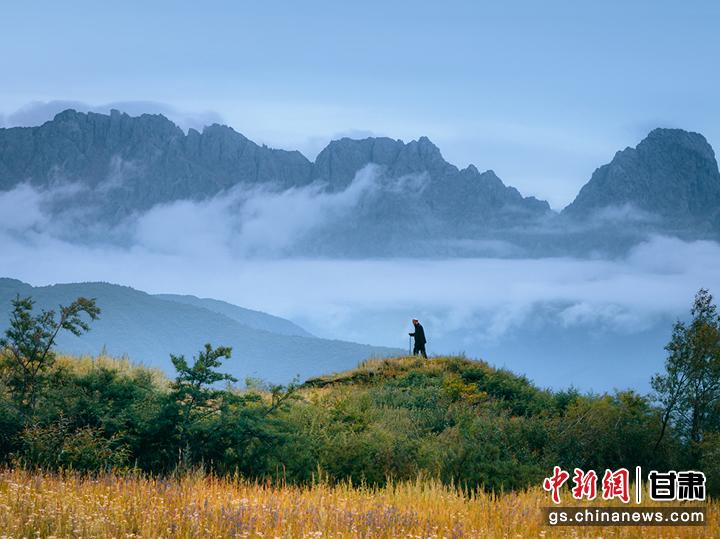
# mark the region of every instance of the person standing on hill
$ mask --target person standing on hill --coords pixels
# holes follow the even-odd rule
[[[427,342],[423,326],[419,322],[417,319],[413,319],[412,322],[416,331],[409,333],[410,336],[414,338],[414,344],[413,355],[421,354],[425,358],[427,359],[427,355],[425,346]]]

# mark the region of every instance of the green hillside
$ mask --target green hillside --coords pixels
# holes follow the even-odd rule
[[[217,301],[181,296],[154,296],[129,287],[103,283],[77,283],[35,287],[17,280],[0,278],[0,333],[7,327],[10,302],[17,296],[32,296],[37,302],[36,309],[57,309],[59,304],[67,304],[80,296],[95,298],[102,312],[91,331],[78,337],[68,333],[60,333],[57,349],[65,353],[94,355],[103,351],[116,357],[125,356],[172,374],[171,353],[191,356],[207,342],[221,343],[234,348],[234,357],[226,366],[226,370],[242,380],[246,377],[260,378],[276,383],[287,383],[298,375],[301,379],[327,372],[352,367],[366,358],[396,355],[400,350],[344,341],[315,338],[288,320]]]
[[[273,477],[281,470],[286,481],[309,482],[320,472],[329,478],[384,483],[388,478],[411,479],[421,475],[438,477],[444,481],[496,489],[536,485],[554,465],[590,468],[644,466],[663,469],[677,461],[676,440],[669,436],[657,451],[652,449],[659,430],[658,412],[644,398],[632,393],[599,396],[541,390],[523,377],[463,357],[443,357],[429,360],[401,357],[367,361],[356,369],[309,379],[295,390],[257,388],[225,391],[207,389],[212,396],[189,424],[183,424],[182,399],[171,381],[156,372],[115,360],[62,358],[55,366],[38,406],[38,427],[22,434],[13,414],[4,414],[0,452],[51,465],[56,458],[57,444],[90,444],[75,458],[70,447],[63,453],[63,464],[77,466],[135,464],[148,471],[163,472],[178,467],[178,450],[188,462],[211,467],[221,473],[236,470],[250,477]],[[6,391],[0,391],[4,398],[3,410],[13,410]],[[46,444],[59,437],[49,453]],[[98,445],[104,460],[94,456]]]
[[[652,451],[659,429],[658,413],[645,398],[629,391],[610,395],[582,395],[572,390],[555,392],[538,388],[523,376],[462,357],[442,357],[427,361],[404,357],[395,359],[369,361],[354,370],[310,379],[303,386],[304,404],[291,412],[294,421],[305,422],[305,432],[315,428],[323,432],[324,447],[319,450],[322,466],[336,476],[356,477],[362,475],[373,481],[382,481],[384,476],[409,477],[422,473],[440,477],[445,481],[496,488],[513,488],[538,483],[554,465],[597,469],[627,467],[638,465],[662,467],[672,459],[671,441]]]

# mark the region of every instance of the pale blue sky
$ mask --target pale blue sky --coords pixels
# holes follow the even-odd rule
[[[122,101],[131,112],[163,110],[187,126],[219,119],[253,139],[277,147],[301,149],[310,159],[330,139],[343,134],[362,136],[370,133],[408,140],[427,134],[452,164],[493,168],[505,182],[560,207],[569,202],[596,167],[608,161],[616,150],[635,144],[654,126],[681,127],[702,132],[716,148],[720,146],[719,72],[720,58],[720,2],[614,1],[436,2],[218,2],[145,2],[3,2],[0,12],[0,122],[9,125],[41,119],[52,107],[27,107],[28,103],[61,100],[82,102],[94,107]]]

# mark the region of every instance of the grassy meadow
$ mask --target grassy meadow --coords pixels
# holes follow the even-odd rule
[[[102,474],[95,477],[66,474],[6,470],[0,473],[0,538],[109,537],[125,538],[254,537],[308,538],[312,537],[421,538],[610,537],[627,538],[646,537],[661,538],[719,537],[720,531],[720,504],[713,500],[707,505],[708,525],[704,527],[620,527],[551,528],[542,524],[541,507],[549,505],[548,494],[537,488],[498,494],[476,491],[468,492],[432,481],[401,482],[374,488],[346,483],[332,485],[322,482],[304,486],[279,485],[199,474],[186,474],[177,479],[160,479]]]

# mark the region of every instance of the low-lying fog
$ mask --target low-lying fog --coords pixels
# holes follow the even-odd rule
[[[219,299],[292,319],[318,336],[407,348],[411,317],[418,317],[425,326],[430,354],[463,353],[523,373],[540,385],[598,390],[632,387],[646,392],[651,374],[661,369],[673,320],[687,316],[695,292],[701,287],[720,292],[720,245],[713,242],[685,242],[672,238],[654,237],[632,249],[626,257],[616,260],[557,258],[529,259],[449,259],[317,260],[248,257],[227,234],[244,223],[230,222],[234,212],[220,202],[180,202],[133,217],[133,242],[125,245],[100,240],[83,245],[67,241],[64,221],[49,218],[42,208],[49,195],[25,185],[0,195],[0,276],[14,277],[38,286],[60,282],[103,281],[127,285],[152,293],[179,293]],[[253,241],[258,243],[266,232],[277,245],[290,240],[295,231],[319,219],[313,205],[324,208],[335,203],[329,196],[297,191],[282,198],[255,198],[253,218],[244,222]],[[346,194],[338,200],[344,210],[351,211],[352,199]],[[273,228],[273,221],[288,213],[287,219]]]

